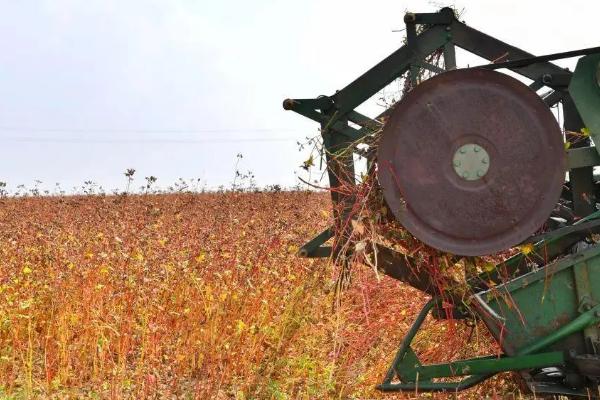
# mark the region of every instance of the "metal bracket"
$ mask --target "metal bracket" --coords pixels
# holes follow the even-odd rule
[[[378,386],[378,390],[387,391],[458,391],[466,389],[489,378],[499,372],[506,371],[515,371],[564,365],[566,361],[565,354],[561,351],[543,351],[551,345],[576,332],[582,331],[600,321],[600,306],[594,306],[570,322],[545,337],[538,338],[530,344],[518,350],[517,354],[513,355],[489,356],[432,365],[423,365],[411,348],[412,341],[422,325],[428,314],[436,305],[440,304],[440,300],[432,298],[423,308],[403,340],[391,366],[388,371],[383,383]],[[433,382],[435,378],[453,377],[470,376],[458,382]],[[393,382],[395,378],[400,379],[397,383]],[[479,302],[483,301],[476,297]]]
[[[333,228],[331,227],[325,230],[304,245],[299,249],[298,254],[301,257],[312,258],[325,257],[329,257],[332,252],[332,247],[323,247],[322,245],[330,239],[333,235]]]

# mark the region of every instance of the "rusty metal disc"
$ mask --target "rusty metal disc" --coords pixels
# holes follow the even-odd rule
[[[473,69],[464,69],[443,73],[420,84],[396,105],[384,129],[378,150],[378,177],[387,202],[397,219],[415,236],[432,247],[458,255],[481,255],[494,253],[518,244],[542,226],[558,201],[565,178],[566,161],[561,131],[552,113],[535,92],[514,78],[494,71]]]

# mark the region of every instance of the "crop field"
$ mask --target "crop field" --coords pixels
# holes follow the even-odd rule
[[[181,399],[412,398],[512,398],[524,398],[510,375],[500,375],[483,385],[460,394],[384,394],[375,390],[416,314],[427,298],[416,290],[388,278],[378,277],[371,267],[354,268],[350,286],[341,293],[335,289],[339,271],[328,260],[297,258],[298,247],[330,223],[330,203],[327,193],[304,192],[228,193],[59,197],[0,198],[0,398]],[[458,321],[432,321],[417,338],[417,352],[428,362],[496,351],[482,327],[469,327]]]

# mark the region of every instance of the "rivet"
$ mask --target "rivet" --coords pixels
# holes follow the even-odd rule
[[[466,149],[464,148],[462,148],[458,151],[462,154],[465,154],[466,153]]]
[[[481,161],[482,164],[487,164],[488,162],[487,158],[483,158]]]
[[[473,151],[474,149],[475,154],[476,153],[480,151],[480,148],[478,146],[474,146]]]
[[[484,174],[484,172],[480,170],[477,171],[477,176],[480,177],[482,177]]]
[[[463,178],[468,178],[469,176],[468,172],[464,172],[462,175]]]
[[[461,162],[459,161],[455,161],[454,164],[455,167],[459,167],[461,164]]]

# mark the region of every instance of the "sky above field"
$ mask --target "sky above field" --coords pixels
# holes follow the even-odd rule
[[[137,0],[0,0],[2,15],[0,24],[0,179],[14,189],[19,183],[31,187],[39,179],[42,188],[52,189],[57,182],[67,190],[91,180],[108,189],[126,187],[125,169],[136,168],[136,186],[142,185],[145,176],[156,176],[161,187],[167,187],[179,178],[199,178],[206,187],[229,186],[233,180],[237,154],[244,154],[237,167],[252,171],[258,184],[294,185],[306,154],[298,150],[297,140],[318,134],[317,125],[280,107],[285,97],[305,98],[334,93],[396,49],[402,40],[402,18],[405,11],[432,12],[449,3],[410,0],[378,1],[331,0],[279,1]],[[453,3],[469,25],[538,55],[599,45],[598,19],[600,3],[588,0],[572,1],[484,1],[466,0]],[[374,114],[379,106],[365,105],[364,111]],[[477,60],[458,57],[460,66]],[[558,63],[573,68],[573,60]]]

